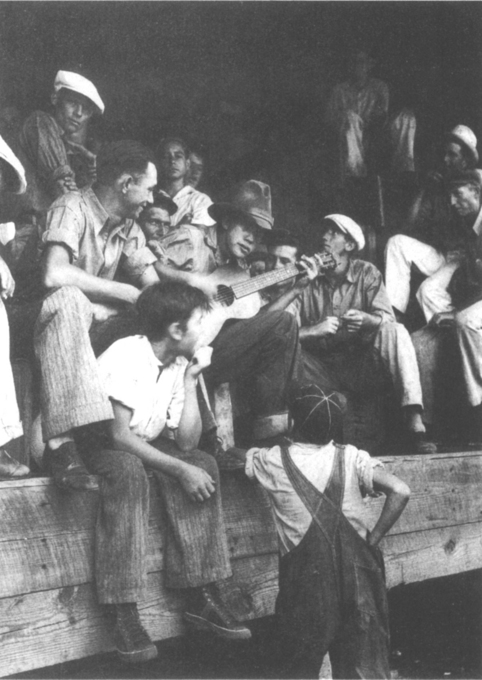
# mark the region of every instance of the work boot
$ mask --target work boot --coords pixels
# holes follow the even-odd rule
[[[47,446],[44,453],[44,461],[46,468],[52,476],[57,487],[63,490],[98,490],[98,484],[96,480],[90,476],[78,453],[75,443],[69,440],[57,449],[53,450]]]
[[[251,638],[251,631],[245,626],[237,622],[222,602],[213,585],[209,585],[192,589],[190,596],[190,601],[188,608],[184,615],[185,620],[192,624],[196,628],[202,630],[208,630],[222,637],[235,640],[247,639]]]
[[[116,619],[114,631],[114,644],[118,655],[121,660],[126,663],[142,663],[148,661],[157,657],[158,653],[157,649],[142,624],[140,620],[138,609],[136,603],[124,603],[122,604],[114,605],[113,609],[115,613]]]
[[[6,450],[0,448],[0,479],[18,479],[27,476],[30,472],[29,468],[25,465],[22,464],[10,456]]]
[[[433,454],[437,452],[437,446],[435,442],[431,441],[429,437],[426,432],[409,432],[408,435],[409,445],[413,452],[417,454]]]

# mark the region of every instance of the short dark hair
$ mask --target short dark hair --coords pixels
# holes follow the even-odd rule
[[[451,192],[461,186],[470,186],[480,197],[482,190],[482,179],[478,171],[476,169],[472,170],[466,171],[453,176],[449,182],[449,191]]]
[[[102,146],[97,156],[97,183],[106,186],[110,185],[124,173],[128,173],[137,178],[145,173],[149,163],[155,164],[155,158],[152,152],[146,147],[137,141],[129,140],[122,140],[109,143]]]
[[[175,143],[181,146],[187,159],[190,153],[190,149],[186,141],[179,137],[172,136],[174,137],[167,137],[162,139],[159,143],[156,149],[156,156],[160,157],[167,145]]]
[[[156,283],[144,289],[138,299],[136,306],[141,332],[150,339],[158,339],[164,337],[167,329],[172,323],[180,323],[184,328],[195,309],[200,309],[205,312],[209,311],[211,307],[209,300],[204,292],[181,281],[169,281]]]
[[[282,246],[294,247],[297,251],[298,256],[300,253],[300,242],[297,237],[287,230],[281,229],[273,229],[266,234],[264,241],[267,248]]]
[[[293,421],[293,434],[295,438],[300,438],[311,443],[322,445],[332,440],[342,441],[343,423],[343,416],[346,406],[346,400],[340,393],[332,391],[325,392],[317,385],[311,384],[301,387],[291,398],[290,408]]]

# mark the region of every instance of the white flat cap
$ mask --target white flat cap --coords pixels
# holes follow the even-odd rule
[[[54,84],[54,89],[56,93],[63,88],[68,89],[81,94],[91,100],[99,110],[102,115],[104,113],[105,107],[96,88],[93,83],[84,77],[76,73],[67,71],[58,71]]]
[[[0,158],[7,162],[13,169],[18,179],[18,184],[13,193],[20,194],[25,193],[27,185],[25,174],[25,171],[21,163],[12,150],[0,135]]]
[[[339,214],[330,214],[325,217],[323,221],[330,220],[343,232],[349,235],[356,244],[359,252],[365,247],[365,238],[361,228],[354,220],[347,216]]]
[[[458,125],[448,133],[447,137],[465,146],[474,159],[475,163],[477,163],[479,159],[477,148],[477,139],[475,134],[468,126],[462,125]]]

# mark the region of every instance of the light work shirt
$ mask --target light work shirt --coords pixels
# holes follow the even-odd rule
[[[216,222],[208,215],[208,207],[212,204],[212,200],[205,194],[196,190],[191,185],[186,185],[171,199],[178,205],[178,211],[171,216],[171,227],[177,226],[186,217],[185,223],[201,226],[212,226]],[[170,195],[165,192],[160,192],[168,196]]]
[[[283,466],[280,446],[270,448],[252,449],[248,450],[245,471],[247,476],[258,481],[268,493],[275,520],[280,546],[281,554],[285,554],[299,544],[311,525],[312,517],[291,484]],[[366,539],[368,528],[364,499],[365,495],[374,495],[373,484],[373,471],[375,467],[384,465],[378,460],[372,459],[368,453],[348,444],[345,448],[345,488],[342,506],[342,512],[362,538]],[[303,474],[319,491],[324,492],[330,478],[333,466],[336,446],[331,442],[323,446],[295,443],[290,446],[290,454],[295,464]]]
[[[147,337],[140,335],[135,335],[116,341],[98,358],[98,367],[106,392],[110,398],[121,403],[133,412],[130,424],[131,431],[145,441],[151,441],[157,438],[166,427],[171,430],[178,428],[184,405],[184,375],[188,362],[186,358],[180,356],[172,363],[166,366],[157,358]]]
[[[104,279],[113,279],[119,265],[127,276],[134,282],[143,274],[147,267],[158,260],[147,246],[143,232],[134,220],[128,219],[115,226],[110,225],[110,217],[91,188],[86,188],[78,192],[71,192],[60,197],[53,203],[47,215],[47,228],[42,238],[43,244],[59,244],[65,246],[69,252],[71,263],[88,273]]]

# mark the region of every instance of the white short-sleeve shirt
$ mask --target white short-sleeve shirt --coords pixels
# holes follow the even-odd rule
[[[178,205],[178,211],[171,216],[171,226],[174,227],[178,225],[183,218],[187,218],[189,224],[208,227],[213,226],[215,222],[208,213],[208,209],[212,202],[208,195],[198,191],[189,185],[185,185],[172,199]],[[166,192],[161,192],[167,196]]]
[[[287,553],[300,543],[311,524],[312,517],[293,487],[284,469],[280,446],[270,448],[252,449],[248,451],[245,470],[248,477],[257,479],[268,492],[275,520],[282,554]],[[362,538],[366,539],[368,527],[365,519],[366,511],[364,496],[373,494],[373,467],[384,465],[378,460],[372,459],[368,453],[348,444],[345,448],[345,491],[342,504],[342,512]],[[308,480],[320,491],[324,491],[330,477],[336,449],[334,443],[331,442],[323,446],[295,443],[290,446],[290,453],[294,463]]]
[[[157,358],[147,337],[136,335],[116,341],[98,358],[98,365],[102,381],[109,397],[121,403],[133,412],[130,424],[131,430],[145,441],[151,441],[158,437],[165,428],[174,429],[178,427],[184,404],[184,375],[188,362],[186,358],[179,357],[167,367]]]

